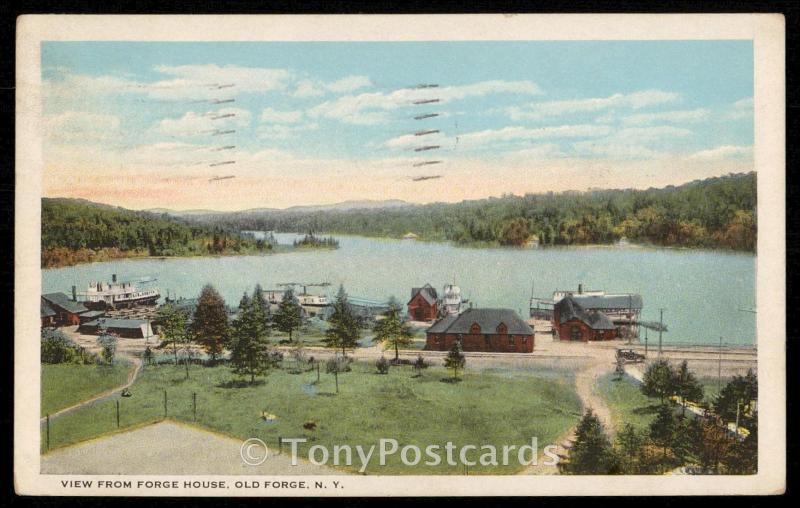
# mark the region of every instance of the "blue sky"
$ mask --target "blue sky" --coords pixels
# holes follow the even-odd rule
[[[753,120],[752,41],[542,41],[536,42],[385,42],[232,43],[47,42],[42,45],[45,193],[98,200],[135,208],[158,206],[230,209],[334,202],[349,199],[404,199],[417,202],[454,201],[502,194],[608,187],[663,185],[752,168]],[[422,128],[441,132],[423,137],[408,135]],[[415,100],[439,98],[438,104],[414,105]],[[413,120],[420,113],[439,113],[437,118]],[[420,153],[413,150],[422,144],[440,148]],[[443,161],[436,165],[414,166],[429,159]],[[422,83],[440,85],[436,88],[412,89]],[[413,178],[434,175],[441,178],[419,181]],[[225,180],[211,180],[216,176],[235,176]]]

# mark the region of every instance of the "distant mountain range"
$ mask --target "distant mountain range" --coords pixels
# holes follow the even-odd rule
[[[203,216],[237,214],[282,213],[299,213],[325,211],[345,211],[361,209],[381,209],[419,206],[402,200],[393,199],[391,200],[353,200],[345,201],[333,204],[321,205],[306,205],[294,206],[282,209],[276,208],[259,208],[247,209],[239,211],[222,211],[202,209],[186,210],[175,210],[164,208],[156,208],[145,210],[152,213],[165,214],[178,217],[193,216]]]

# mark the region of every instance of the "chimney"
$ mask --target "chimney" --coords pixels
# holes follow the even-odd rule
[[[582,283],[579,283],[578,286],[578,293],[579,295],[582,294],[583,287]]]
[[[72,292],[72,300],[76,302],[77,300],[77,295],[76,286],[74,285],[73,284],[71,288]]]
[[[112,274],[112,283],[115,283],[117,280],[117,276],[116,274]]]

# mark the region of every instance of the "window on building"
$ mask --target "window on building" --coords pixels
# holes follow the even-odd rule
[[[496,329],[497,333],[503,335],[507,333],[507,326],[504,324],[506,323],[501,322],[497,327]]]
[[[470,328],[470,333],[473,334],[478,334],[481,332],[481,328],[479,324],[475,323],[473,323]]]
[[[571,340],[575,341],[579,341],[582,340],[582,334],[580,326],[576,325],[571,326],[570,335]]]
[[[509,345],[514,345],[514,337],[509,335],[508,340]]]

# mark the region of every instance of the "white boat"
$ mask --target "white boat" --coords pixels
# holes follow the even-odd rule
[[[330,301],[326,295],[318,295],[306,293],[300,293],[294,295],[300,305],[304,307],[320,308],[330,306]],[[285,291],[286,290],[266,290],[264,293],[265,297],[270,304],[277,305],[282,301]]]
[[[461,308],[463,302],[460,288],[453,284],[447,284],[444,286],[442,302],[443,312],[447,315],[459,315]]]
[[[138,284],[154,283],[156,279],[142,279],[138,281],[126,281],[118,282],[116,274],[112,274],[112,282],[90,282],[87,291],[76,294],[86,306],[93,309],[118,308],[124,308],[142,305],[154,305],[160,297],[160,290],[156,287],[140,288]]]

